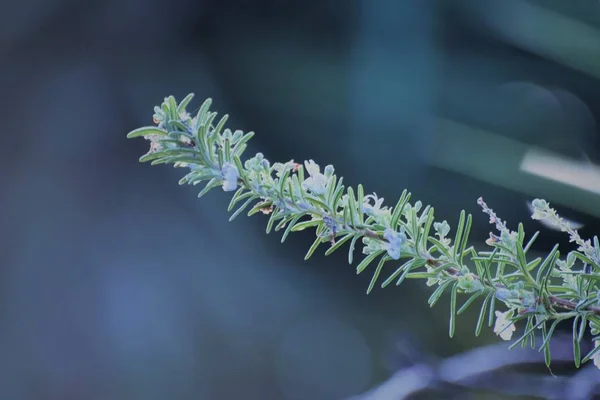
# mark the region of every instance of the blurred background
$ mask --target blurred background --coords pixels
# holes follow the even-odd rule
[[[475,338],[476,306],[458,318],[456,338],[448,339],[448,298],[431,309],[426,304],[431,291],[421,280],[365,295],[369,274],[356,276],[343,251],[302,262],[313,233],[295,233],[282,246],[279,234],[265,235],[266,216],[239,218],[228,224],[228,194],[215,190],[199,201],[196,188],[177,186],[182,170],[137,163],[149,142],[124,139],[128,131],[151,122],[154,107],[166,96],[196,93],[195,108],[208,96],[214,99],[214,110],[230,114],[229,128],[257,132],[245,156],[261,151],[272,161],[313,159],[321,165],[332,164],[349,185],[361,184],[393,205],[405,187],[418,199],[435,207],[437,218],[454,226],[461,208],[474,214],[473,244],[481,247],[492,227],[475,202],[480,195],[513,229],[523,220],[526,232],[543,231],[533,250],[542,254],[558,241],[566,250],[569,238],[530,219],[527,203],[537,196],[548,200],[588,238],[600,231],[600,141],[597,121],[600,114],[600,5],[597,1],[531,0],[352,0],[295,1],[255,0],[107,0],[101,1],[29,0],[4,4],[0,25],[1,193],[0,398],[9,400],[232,399],[336,400],[367,393],[404,368],[443,359],[499,341],[490,328]],[[487,390],[439,386],[422,391],[419,398],[511,398],[499,388]],[[382,400],[401,397],[380,394]]]

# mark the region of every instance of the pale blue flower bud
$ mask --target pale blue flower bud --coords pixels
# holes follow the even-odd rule
[[[253,157],[245,161],[244,166],[247,170],[258,171],[261,169],[261,165],[264,158],[263,154],[259,152]]]
[[[501,301],[507,301],[511,296],[512,298],[512,294],[510,290],[502,288],[498,288],[496,291],[496,298]]]
[[[534,199],[532,202],[532,206],[534,210],[534,212],[532,216],[532,219],[540,220],[545,218],[548,217],[549,207],[549,205],[545,200],[541,199]]]
[[[237,189],[237,181],[239,177],[239,173],[236,166],[226,161],[223,166],[221,171],[224,181],[223,179],[222,187],[224,191],[233,191]]]
[[[407,238],[404,232],[398,232],[391,229],[387,228],[384,232],[383,236],[388,242],[385,247],[388,253],[391,258],[396,260],[400,258],[402,245],[406,242]]]
[[[331,165],[327,165],[324,170],[324,173],[326,177],[331,177],[334,173],[334,167]]]

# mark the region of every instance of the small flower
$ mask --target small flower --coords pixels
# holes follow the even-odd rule
[[[446,220],[442,221],[444,222],[437,222],[433,223],[434,229],[439,238],[443,238],[447,236],[447,235],[450,231],[450,227]]]
[[[150,141],[150,148],[147,154],[150,154],[163,149],[163,147],[161,143],[160,144],[161,135],[160,135],[150,134],[152,135],[148,135],[144,136],[145,139]]]
[[[159,128],[163,128],[166,122],[167,118],[166,114],[162,108],[158,106],[155,106],[154,109],[153,121]]]
[[[582,242],[578,248],[578,251],[587,253],[592,251],[593,247],[592,248],[591,240],[582,241],[580,238],[576,237],[571,237],[570,242],[575,242],[579,240]]]
[[[320,168],[318,164],[316,164],[313,160],[309,160],[304,163],[306,171],[312,176],[320,173]]]
[[[441,243],[447,246],[449,246],[451,242],[451,240],[447,238],[446,237],[450,231],[450,227],[446,220],[442,221],[444,222],[435,222],[433,225],[435,231]]]
[[[482,209],[482,211],[488,215],[490,219],[490,224],[494,224],[499,232],[508,232],[508,229],[506,225],[495,213],[484,201],[481,197],[477,199],[477,203]]]
[[[377,251],[385,250],[392,259],[399,259],[401,254],[402,246],[406,243],[407,237],[403,231],[397,232],[389,228],[384,231],[383,237],[385,241],[374,239],[367,237],[363,237],[362,241],[365,246],[362,252],[367,255],[371,254]]]
[[[290,160],[284,164],[278,162],[273,164],[273,169],[276,173],[276,175],[279,179],[287,170],[292,170],[292,171],[296,170],[296,165],[299,165],[293,161],[295,160]]]
[[[179,116],[182,122],[186,122],[191,121],[192,118],[191,117],[189,113],[185,110],[184,110],[179,113]]]
[[[222,184],[223,191],[232,191],[236,190],[237,186],[237,181],[239,177],[239,173],[237,167],[229,162],[225,162],[221,170],[222,175],[224,180]]]
[[[337,234],[338,229],[338,225],[336,221],[331,218],[327,216],[326,216],[322,219],[325,224],[326,228],[323,233],[323,236],[329,236],[331,244],[335,244],[335,238]]]
[[[388,253],[391,258],[396,260],[400,258],[402,245],[406,242],[407,238],[404,232],[398,232],[388,228],[384,232],[383,236],[388,242],[384,246]]]
[[[359,208],[359,212],[364,213],[373,218],[377,224],[389,227],[391,219],[391,210],[387,207],[381,207],[383,203],[384,199],[377,196],[376,193],[372,193],[363,197],[363,201]],[[348,207],[349,203],[348,196],[344,195],[342,198],[342,203],[344,207]]]
[[[381,209],[382,203],[383,205],[384,198],[380,198],[375,193],[364,196],[363,200],[363,204],[361,204],[361,212],[372,215],[378,214]],[[374,202],[371,205],[371,199]]]
[[[512,315],[512,310],[503,313],[499,311],[495,311],[496,319],[494,330],[495,333],[500,336],[503,340],[507,341],[511,339],[512,335],[516,328],[513,322],[509,321],[509,319]]]
[[[273,209],[273,204],[271,203],[265,202],[263,206],[260,208],[260,212],[267,215],[272,213]]]
[[[501,242],[500,241],[500,237],[499,237],[495,235],[491,232],[489,234],[489,238],[487,239],[485,243],[491,246],[492,245],[495,243]]]
[[[180,135],[180,136],[179,140],[185,145],[189,146],[193,145],[193,144],[192,140],[188,137],[184,135]]]
[[[326,190],[330,180],[331,175],[327,176],[321,173],[319,165],[312,160],[308,160],[310,161],[305,161],[305,167],[310,176],[302,182],[302,188],[306,190],[310,190],[314,194],[320,195],[324,194]],[[333,167],[327,166],[325,170],[329,174],[333,174]]]
[[[545,200],[541,199],[534,199],[532,202],[532,206],[534,210],[534,212],[531,218],[537,220],[541,220],[546,218],[549,216],[549,212],[550,210],[549,205]]]

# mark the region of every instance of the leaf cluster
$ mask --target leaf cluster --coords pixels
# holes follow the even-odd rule
[[[206,100],[194,117],[185,108],[194,96],[190,94],[179,103],[171,96],[155,108],[154,125],[133,130],[126,137],[143,137],[151,142],[150,151],[139,159],[153,164],[169,164],[189,170],[178,184],[203,185],[198,197],[219,186],[234,193],[228,207],[232,220],[244,212],[249,216],[260,212],[269,215],[266,231],[282,231],[282,243],[292,232],[315,229],[315,239],[305,255],[306,260],[324,245],[327,256],[346,245],[350,264],[356,263],[356,273],[370,273],[372,277],[367,289],[368,294],[377,286],[399,285],[406,279],[426,279],[427,285],[436,287],[427,302],[434,306],[445,292],[450,294],[449,336],[455,333],[456,317],[475,303],[480,309],[474,333],[479,335],[484,325],[494,326],[494,331],[505,340],[510,340],[517,323],[523,326],[521,336],[512,343],[511,348],[519,345],[536,347],[536,337],[541,337],[540,351],[544,352],[547,366],[551,363],[550,340],[558,324],[568,320],[572,322],[574,359],[576,367],[592,358],[600,366],[600,313],[598,284],[600,280],[600,245],[598,239],[585,241],[543,200],[533,200],[534,219],[546,219],[566,232],[579,247],[562,258],[557,244],[545,257],[533,258],[527,255],[539,232],[527,237],[521,223],[514,232],[479,198],[478,203],[495,228],[487,241],[490,250],[480,251],[469,245],[472,216],[461,211],[453,235],[448,221],[435,221],[433,206],[425,206],[419,201],[411,203],[411,195],[405,190],[393,207],[387,207],[376,194],[366,194],[362,185],[354,187],[344,185],[343,178],[335,175],[333,166],[329,165],[322,170],[314,161],[277,163],[272,164],[260,153],[241,161],[247,142],[254,134],[226,129],[227,114],[217,120],[217,113],[210,111],[211,99]],[[583,358],[579,349],[587,331],[591,332],[595,348]],[[365,257],[354,263],[358,246]],[[498,310],[496,305],[502,305],[505,311]]]

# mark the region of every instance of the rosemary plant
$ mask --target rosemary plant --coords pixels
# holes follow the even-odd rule
[[[229,207],[232,220],[246,210],[248,216],[258,213],[269,214],[267,232],[283,230],[282,242],[293,232],[315,227],[317,237],[305,256],[306,260],[321,246],[326,246],[326,256],[348,243],[348,261],[352,265],[357,244],[365,256],[356,264],[357,274],[370,270],[372,277],[366,293],[371,292],[377,283],[383,288],[393,283],[397,286],[406,279],[421,278],[435,288],[428,301],[432,307],[446,291],[450,293],[449,336],[454,336],[456,316],[478,301],[480,309],[474,335],[479,335],[484,325],[494,326],[494,332],[504,340],[511,340],[517,323],[523,321],[523,333],[510,347],[531,345],[534,349],[536,332],[541,331],[542,342],[538,351],[544,351],[547,367],[551,363],[550,340],[558,324],[572,319],[574,360],[577,367],[591,359],[600,369],[600,297],[598,287],[600,279],[600,245],[598,237],[585,241],[542,199],[533,200],[533,219],[548,221],[567,233],[579,247],[562,258],[557,244],[545,258],[528,258],[528,252],[539,232],[527,238],[521,224],[513,232],[480,197],[477,202],[496,229],[486,241],[490,251],[478,251],[467,244],[473,217],[461,211],[453,237],[449,237],[450,227],[446,221],[435,222],[433,208],[418,201],[410,204],[410,195],[405,189],[394,207],[383,206],[383,199],[374,194],[366,194],[361,184],[355,188],[343,186],[343,178],[335,176],[333,166],[329,165],[322,170],[312,159],[301,164],[292,161],[272,164],[259,153],[243,162],[241,158],[253,132],[224,129],[228,116],[216,119],[217,113],[210,111],[211,100],[207,99],[194,117],[185,110],[194,95],[190,94],[179,103],[171,96],[155,108],[154,125],[133,130],[127,138],[142,137],[150,141],[150,151],[139,159],[153,164],[169,164],[190,170],[178,183],[195,185],[206,182],[198,197],[219,186],[225,191],[234,192]],[[580,345],[588,328],[595,346],[587,355],[581,356]],[[392,268],[385,280],[382,273],[387,263]],[[459,294],[466,299],[460,306]],[[503,305],[502,310],[495,309],[497,303]]]

